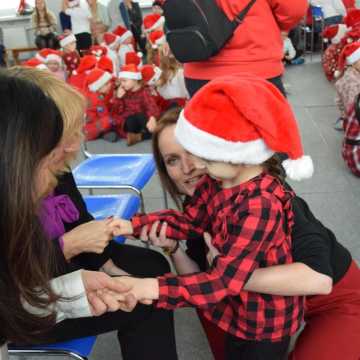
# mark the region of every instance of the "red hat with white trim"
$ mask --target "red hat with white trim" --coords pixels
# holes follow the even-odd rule
[[[138,68],[135,64],[128,64],[130,65],[126,65],[122,66],[118,75],[118,78],[127,79],[137,80],[141,80],[142,79],[142,75]]]
[[[352,28],[360,24],[360,9],[359,9],[354,8],[349,10],[343,20],[344,24],[349,28]]]
[[[97,63],[97,58],[93,55],[84,55],[80,60],[79,66],[78,67],[74,73],[75,74],[80,74],[88,72],[96,67]]]
[[[46,57],[45,62],[47,63],[51,61],[55,61],[59,63],[60,65],[62,62],[62,55],[63,55],[61,51],[58,51],[53,49],[49,49],[49,52],[47,56]]]
[[[161,75],[162,72],[160,68],[153,65],[148,64],[143,66],[142,66],[141,70],[142,78],[144,81],[146,83],[151,86],[154,86],[159,79]]]
[[[130,31],[126,28],[120,25],[119,25],[113,30],[113,34],[117,35],[119,38],[119,42],[121,43],[128,39],[133,37],[133,35],[131,31]]]
[[[108,50],[107,49],[105,46],[97,45],[92,45],[89,50],[89,53],[92,55],[97,56],[95,57],[100,58],[102,56],[107,55]]]
[[[137,66],[141,65],[142,63],[142,53],[137,53],[133,51],[128,51],[125,55],[125,63],[126,65],[133,64]]]
[[[344,38],[346,34],[348,29],[347,29],[346,25],[342,24],[337,24],[335,25],[331,25],[326,27],[322,34],[323,40],[325,42],[330,42],[333,44],[338,44]]]
[[[112,78],[112,76],[110,73],[100,69],[96,68],[97,69],[94,69],[87,75],[86,80],[86,84],[88,88],[91,92],[96,92],[102,87],[108,83]]]
[[[108,32],[103,35],[104,44],[107,46],[111,49],[112,49],[120,43],[119,38],[118,36],[110,32]]]
[[[113,62],[110,57],[103,55],[98,61],[97,66],[98,68],[108,72],[111,74],[113,74],[114,70],[114,66]]]
[[[345,46],[340,54],[338,62],[338,66],[336,72],[335,70],[334,76],[338,78],[343,72],[347,64],[349,66],[354,64],[358,61],[360,60],[360,42],[354,42]]]
[[[24,66],[35,68],[42,70],[48,70],[47,66],[37,58],[35,57],[30,59],[29,59],[21,64]]]
[[[58,39],[59,39],[60,46],[63,48],[70,44],[74,42],[76,42],[76,38],[74,34],[72,33],[67,33],[69,34],[64,34],[60,35]]]
[[[165,22],[165,18],[159,14],[153,13],[146,15],[143,20],[144,29],[146,33],[148,33],[160,27],[162,27]]]
[[[155,49],[162,45],[166,43],[166,37],[163,31],[154,31],[150,33],[148,38],[150,43],[152,47],[153,48]]]
[[[53,49],[48,48],[44,48],[40,50],[36,53],[35,57],[40,61],[43,63],[45,63],[47,57],[51,51]]]
[[[309,156],[304,156],[300,135],[294,115],[288,102],[276,87],[267,81],[251,75],[244,74],[240,76],[229,76],[217,78],[201,88],[189,102],[181,113],[175,129],[175,135],[178,142],[189,152],[199,157],[209,160],[237,164],[247,164],[258,165],[263,163],[270,158],[277,152],[286,153],[289,158],[282,163],[288,177],[294,180],[300,180],[311,177],[313,173],[313,162]]]

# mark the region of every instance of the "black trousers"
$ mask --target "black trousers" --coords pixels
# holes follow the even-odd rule
[[[201,80],[197,79],[185,78],[185,81],[186,87],[191,97],[202,87],[210,81],[211,80]],[[282,94],[286,97],[286,95],[284,87],[282,81],[282,75],[280,75],[274,78],[266,79],[278,88]]]
[[[65,341],[76,338],[96,335],[117,330],[122,354],[124,360],[156,359],[171,360],[177,360],[175,336],[173,318],[173,312],[139,304],[131,313],[120,311],[105,314],[98,317],[94,317],[71,319],[60,322],[50,331],[45,336],[47,342]],[[111,257],[116,265],[133,275],[140,277],[155,277],[170,271],[169,262],[159,253],[148,249],[127,245],[121,245],[112,243],[108,250],[111,250]],[[99,264],[104,263],[105,255],[99,255]]]
[[[290,337],[280,342],[258,341],[247,341],[227,334],[225,341],[225,359],[228,360],[284,360],[286,356],[289,347]]]
[[[77,49],[81,56],[83,55],[82,52],[82,50],[87,50],[91,47],[92,43],[92,38],[90,33],[88,33],[84,32],[84,33],[75,34],[76,39],[77,43],[76,42]]]
[[[59,42],[55,34],[54,33],[50,33],[46,35],[40,35],[36,36],[35,40],[35,44],[38,49],[49,48],[54,49],[58,49],[59,47]]]
[[[137,114],[136,114],[128,116],[125,120],[124,128],[125,132],[134,133],[142,133],[143,135],[143,139],[147,139],[151,138],[151,135],[146,126],[148,119],[146,115],[141,113]]]

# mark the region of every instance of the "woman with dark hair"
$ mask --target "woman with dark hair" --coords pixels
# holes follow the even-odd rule
[[[84,101],[80,95],[75,96],[73,89],[47,72],[26,68],[13,68],[1,77],[0,85],[0,102],[3,109],[0,130],[0,167],[4,166],[0,176],[2,200],[0,227],[4,236],[1,245],[5,259],[0,262],[3,267],[0,276],[0,319],[4,319],[0,333],[2,339],[20,342],[56,342],[118,330],[118,335],[124,359],[143,359],[146,355],[155,356],[160,359],[177,359],[172,312],[161,311],[139,303],[133,312],[129,313],[120,310],[132,310],[134,301],[120,293],[130,289],[120,284],[118,288],[107,275],[98,271],[90,272],[91,277],[102,283],[97,288],[85,281],[85,291],[90,293],[87,299],[82,299],[82,305],[87,311],[80,312],[73,306],[74,320],[58,316],[56,306],[48,310],[48,306],[58,299],[62,292],[53,292],[47,282],[53,277],[64,274],[68,276],[75,270],[83,268],[97,270],[96,263],[101,264],[106,255],[87,254],[82,252],[102,252],[111,236],[99,241],[98,247],[92,247],[80,238],[88,238],[93,225],[86,230],[85,222],[92,220],[76,187],[71,172],[64,173],[66,162],[75,155],[81,140],[80,131],[83,119]],[[111,248],[119,264],[128,272],[141,276],[161,274],[169,270],[168,264],[159,253],[140,248],[123,245]],[[78,211],[77,219],[65,224],[55,211],[44,219],[44,198],[52,194],[66,197],[68,206],[72,201],[72,212]],[[67,232],[62,238],[50,240],[49,232],[58,229],[61,224]],[[49,296],[44,299],[38,295],[42,288]],[[5,85],[17,83],[22,91]],[[51,314],[39,321],[38,315]],[[64,105],[66,100],[66,106],[56,108],[54,103]],[[101,289],[100,293],[92,293],[92,289]],[[112,234],[110,225],[104,231]],[[40,84],[45,90],[40,91],[36,84]],[[72,303],[79,299],[71,299],[66,301]],[[23,310],[23,299],[27,304]],[[88,271],[82,271],[87,278]],[[56,120],[57,128],[52,124]],[[16,143],[16,149],[10,149]],[[32,316],[27,311],[37,314]],[[89,308],[88,301],[94,309]],[[59,172],[63,174],[57,179]],[[79,114],[75,119],[72,115]],[[50,152],[50,157],[45,156]]]
[[[32,15],[32,26],[35,31],[36,36],[35,43],[38,49],[46,48],[59,49],[59,43],[56,36],[56,29],[57,21],[55,15],[51,11],[47,9],[46,0],[35,0],[35,7],[34,11]]]
[[[294,263],[290,264],[258,269],[252,274],[244,289],[267,294],[288,295],[306,295],[305,319],[306,327],[300,336],[293,352],[290,356],[291,360],[323,359],[337,360],[342,356],[347,359],[356,359],[360,351],[360,347],[356,339],[360,331],[360,324],[358,320],[360,313],[360,271],[348,250],[339,243],[331,230],[322,225],[320,221],[315,218],[306,202],[297,195],[293,200],[294,219],[295,223],[292,233],[292,251]],[[175,139],[174,132],[180,109],[171,109],[159,121],[153,135],[153,152],[162,183],[180,209],[187,206],[203,173],[195,168],[185,149],[180,146]],[[186,241],[186,251],[177,241],[166,238],[166,223],[159,232],[157,222],[151,229],[143,228],[141,239],[163,248],[170,257],[178,274],[184,274],[207,270],[217,251],[212,247],[209,238]],[[224,332],[202,316],[201,311],[198,312],[216,360],[224,359]],[[206,257],[208,247],[210,251],[210,259]],[[278,172],[277,168],[270,164],[274,172]]]

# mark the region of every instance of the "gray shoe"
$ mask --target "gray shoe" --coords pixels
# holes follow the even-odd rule
[[[113,143],[117,141],[118,139],[117,133],[115,131],[112,131],[108,132],[102,135],[102,138],[106,141]]]
[[[344,119],[341,117],[339,117],[336,121],[334,125],[334,129],[338,131],[344,131],[343,125],[344,123]]]

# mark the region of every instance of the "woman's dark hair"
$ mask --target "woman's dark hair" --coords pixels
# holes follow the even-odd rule
[[[267,160],[262,164],[266,169],[267,172],[278,179],[283,183],[285,180],[285,172],[281,165],[280,159],[278,155],[276,154],[271,157],[271,158]]]
[[[53,101],[31,82],[11,76],[5,71],[0,71],[0,200],[0,306],[0,344],[5,341],[29,342],[55,323],[55,314],[37,316],[26,311],[23,306],[23,302],[44,310],[42,314],[50,314],[45,309],[58,298],[50,288],[49,281],[56,270],[55,257],[52,243],[44,234],[37,215],[38,210],[36,184],[37,170],[41,162],[58,144],[62,138],[63,126],[61,116]]]
[[[178,208],[182,209],[182,202],[181,195],[178,190],[175,184],[168,174],[164,160],[160,151],[159,144],[159,138],[162,131],[169,126],[176,125],[179,115],[181,111],[181,108],[177,107],[169,110],[160,118],[158,122],[155,130],[152,137],[152,145],[154,157],[157,167],[159,175],[161,182],[165,189],[171,196]]]

